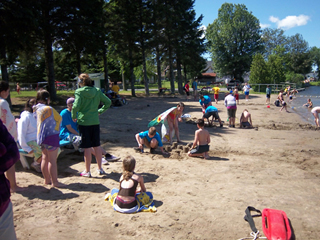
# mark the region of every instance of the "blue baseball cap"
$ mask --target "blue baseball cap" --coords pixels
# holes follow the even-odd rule
[[[229,93],[232,94],[233,92],[231,89]]]

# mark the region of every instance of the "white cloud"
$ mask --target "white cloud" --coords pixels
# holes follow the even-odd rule
[[[287,30],[294,27],[306,25],[309,20],[310,20],[310,17],[305,15],[300,15],[298,16],[288,16],[285,18],[281,20],[279,18],[272,16],[269,17],[269,20],[274,23],[276,23],[278,28],[281,28]]]
[[[264,24],[260,23],[260,26],[262,29],[270,27],[270,24]]]

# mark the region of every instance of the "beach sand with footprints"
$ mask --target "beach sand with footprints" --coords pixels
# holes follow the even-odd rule
[[[115,212],[109,202],[104,201],[105,195],[113,188],[118,188],[122,169],[121,159],[104,166],[107,176],[99,176],[96,172],[97,166],[94,162],[91,167],[92,178],[79,177],[78,173],[84,170],[83,154],[64,148],[58,159],[58,177],[61,182],[69,186],[65,189],[50,188],[43,185],[42,175],[31,170],[24,170],[19,161],[16,165],[16,176],[19,185],[28,189],[11,195],[13,206],[15,227],[18,239],[192,239],[237,239],[250,236],[251,229],[244,218],[246,206],[252,206],[258,209],[269,208],[279,209],[285,211],[292,224],[296,239],[320,239],[319,224],[320,200],[320,151],[319,147],[320,131],[313,126],[304,122],[293,112],[280,112],[277,106],[266,107],[264,95],[250,95],[250,101],[240,100],[237,112],[236,128],[228,128],[226,107],[224,107],[222,94],[219,103],[214,105],[219,109],[219,114],[225,125],[221,129],[216,121],[216,126],[206,127],[211,136],[209,159],[187,157],[186,153],[188,146],[194,139],[194,133],[197,128],[195,121],[202,116],[200,105],[195,101],[185,101],[185,97],[158,96],[129,98],[129,104],[118,108],[112,108],[100,116],[102,147],[112,154],[123,158],[128,155],[134,156],[137,162],[135,171],[143,176],[147,190],[153,193],[155,205],[157,209],[156,213],[143,212],[128,215]],[[181,142],[175,146],[164,144],[171,156],[163,157],[159,149],[154,154],[150,154],[147,148],[142,155],[132,148],[137,146],[134,135],[147,129],[148,123],[160,113],[181,101],[186,105],[184,113],[192,115],[179,124]],[[253,129],[239,129],[239,117],[245,108],[252,114]],[[261,218],[255,218],[256,227],[262,233]],[[276,99],[272,95],[271,102]]]

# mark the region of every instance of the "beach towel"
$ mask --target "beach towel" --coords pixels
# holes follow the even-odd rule
[[[62,118],[58,112],[54,109],[51,107],[44,104],[37,104],[34,109],[37,120],[37,143],[40,147],[43,144],[47,144],[51,146],[58,147],[59,147],[59,139],[60,125]]]
[[[165,142],[169,142],[170,140],[169,131],[169,127],[167,119],[169,113],[173,111],[177,107],[172,107],[159,115],[151,121],[149,122],[148,127],[149,128],[153,126],[155,126],[161,123],[162,123],[161,132],[162,141]],[[172,137],[174,137],[175,133],[173,129]]]
[[[109,201],[114,210],[123,213],[128,213],[147,212],[156,212],[157,210],[154,204],[153,200],[153,196],[151,192],[146,192],[138,193],[136,194],[137,206],[134,207],[130,209],[123,209],[119,208],[115,202],[117,195],[118,195],[119,189],[115,188],[113,188],[110,193],[106,194],[105,199],[105,201]]]

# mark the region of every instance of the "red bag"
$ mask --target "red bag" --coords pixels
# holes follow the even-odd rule
[[[291,227],[289,221],[285,212],[281,210],[272,209],[264,208],[262,212],[262,228],[264,233],[268,240],[290,240],[292,235]]]
[[[263,216],[262,217],[262,228],[264,233],[268,240],[291,240],[292,236],[292,231],[290,223],[285,212],[281,210],[271,209],[266,208],[262,210],[262,215],[260,210],[255,209],[254,207],[248,206],[246,210],[245,211],[246,214],[244,218],[249,224],[251,228],[254,233],[259,234],[259,232],[255,226],[253,219],[253,217]],[[259,214],[255,215],[251,215],[251,211],[255,211]]]

